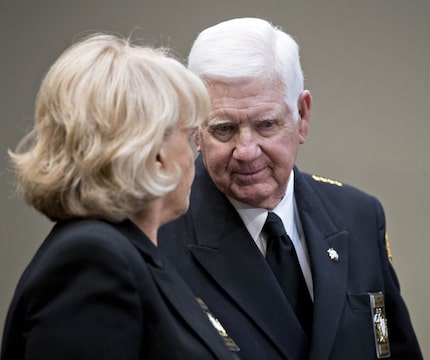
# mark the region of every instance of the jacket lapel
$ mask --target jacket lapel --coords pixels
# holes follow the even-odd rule
[[[224,349],[225,345],[222,342],[221,336],[217,335],[215,328],[210,324],[207,316],[199,306],[195,297],[170,265],[163,267],[165,268],[154,267],[150,267],[154,280],[165,297],[172,307],[176,309],[178,314],[195,332],[196,336],[200,337],[201,341],[205,343],[219,359],[226,357],[221,353],[220,349]],[[215,342],[216,338],[219,341]],[[189,293],[188,297],[186,293]]]
[[[303,176],[295,168],[295,197],[307,244],[311,263],[314,291],[314,315],[311,347],[309,359],[316,360],[328,359],[330,351],[334,341],[346,298],[348,267],[348,233],[337,226],[322,205],[319,195]],[[334,249],[338,256],[338,260],[331,259],[327,250]]]
[[[257,325],[261,328],[288,359],[292,360],[305,358],[308,351],[308,340],[277,282],[267,263],[247,231],[236,211],[227,199],[217,190],[204,171],[202,175],[202,164],[197,163],[196,173],[199,177],[198,186],[193,189],[193,196],[200,199],[193,202],[201,207],[193,206],[191,214],[195,228],[198,244],[189,246],[191,253],[213,278]],[[261,296],[261,294],[270,294],[270,296]]]
[[[225,345],[209,323],[206,315],[199,306],[194,295],[182,279],[177,273],[167,259],[160,257],[157,249],[143,233],[130,221],[127,220],[120,224],[120,229],[133,244],[141,254],[145,261],[154,281],[161,292],[172,308],[176,309],[177,316],[181,317],[194,331],[196,335],[207,345],[218,358],[225,358]]]

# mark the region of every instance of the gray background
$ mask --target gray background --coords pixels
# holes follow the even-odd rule
[[[2,328],[7,308],[19,276],[52,225],[13,194],[12,175],[8,170],[6,150],[13,147],[32,123],[34,99],[41,79],[49,66],[77,35],[94,30],[108,30],[143,39],[153,45],[171,46],[185,58],[193,40],[200,30],[219,21],[234,17],[253,16],[266,18],[293,34],[301,45],[302,62],[306,78],[306,86],[313,93],[314,105],[309,138],[299,154],[298,165],[300,169],[355,185],[378,197],[384,204],[394,263],[425,356],[430,357],[429,335],[430,331],[429,242],[427,227],[429,219],[430,197],[430,173],[429,157],[430,113],[429,108],[430,80],[430,0],[312,0],[308,1],[268,0],[62,0],[0,0],[0,42],[2,46],[0,61],[0,232],[0,324]]]

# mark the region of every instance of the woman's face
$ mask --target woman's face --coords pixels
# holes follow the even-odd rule
[[[163,150],[162,154],[164,163],[163,166],[166,166],[169,171],[174,171],[175,166],[179,167],[181,174],[177,187],[166,195],[164,199],[164,210],[166,213],[164,217],[166,223],[175,219],[186,212],[189,206],[190,189],[194,176],[195,171],[194,164],[194,154],[189,143],[195,129],[183,128],[178,125],[173,130],[172,134],[166,138],[163,144]]]

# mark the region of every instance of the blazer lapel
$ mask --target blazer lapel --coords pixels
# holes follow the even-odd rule
[[[316,360],[328,359],[330,351],[334,341],[346,298],[348,267],[348,232],[338,228],[323,206],[318,195],[312,186],[307,183],[305,178],[295,168],[295,197],[307,244],[311,263],[314,291],[314,310],[313,329],[309,359]],[[327,251],[332,248],[338,255],[338,259],[331,259]]]
[[[127,220],[120,224],[120,229],[134,245],[141,254],[144,259],[153,278],[159,290],[172,307],[176,309],[176,313],[193,329],[195,333],[212,351],[219,358],[223,358],[225,353],[220,351],[226,349],[220,336],[216,336],[215,328],[210,325],[207,316],[198,304],[194,295],[170,263],[164,258],[160,257],[157,249],[143,233],[131,222]]]
[[[196,334],[212,351],[219,358],[225,357],[219,350],[225,346],[222,342],[221,335],[217,336],[215,328],[209,323],[209,319],[204,312],[199,306],[195,297],[171,265],[167,262],[164,268],[154,267],[150,267],[154,280],[157,284],[160,290],[173,308],[176,308],[178,314],[194,330]],[[215,344],[214,339],[219,339]]]
[[[244,226],[238,214],[228,200],[215,187],[207,175],[202,178],[201,168],[199,172],[199,182],[202,186],[194,188],[192,197],[201,198],[193,204],[201,204],[200,207],[194,206],[191,213],[195,227],[198,244],[189,246],[191,253],[212,277],[267,335],[288,359],[292,360],[305,358],[308,351],[308,340],[268,265]],[[261,294],[270,294],[270,296],[261,296]]]

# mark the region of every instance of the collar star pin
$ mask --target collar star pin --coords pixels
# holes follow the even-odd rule
[[[339,255],[338,255],[337,251],[332,248],[329,248],[327,251],[328,255],[332,261],[338,261],[339,259]]]

